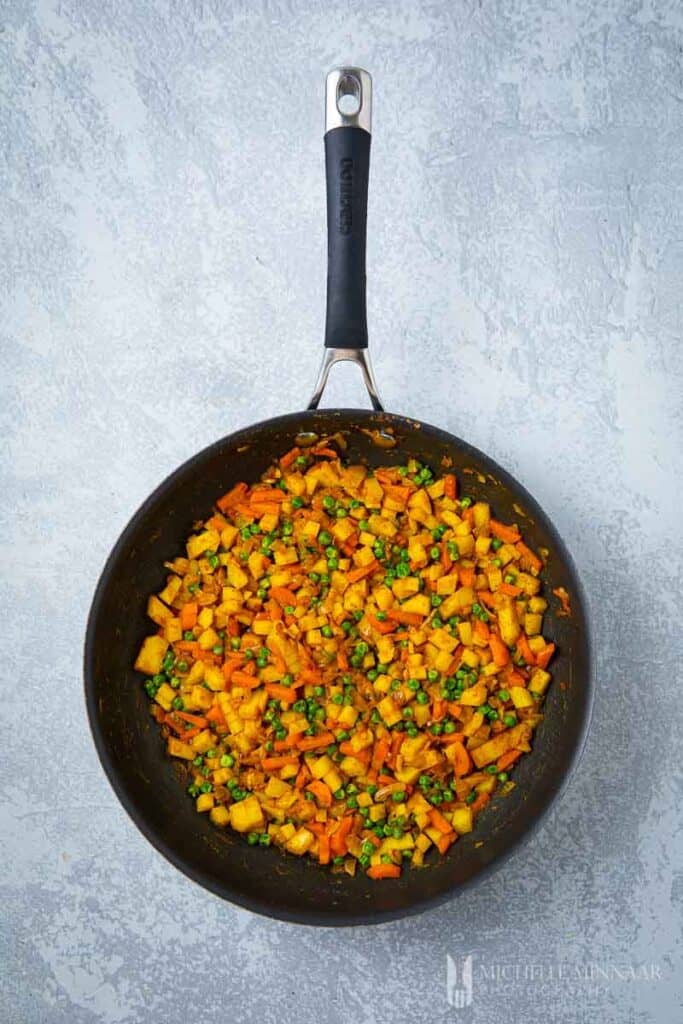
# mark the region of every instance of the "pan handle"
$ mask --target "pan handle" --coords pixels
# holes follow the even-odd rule
[[[372,80],[368,72],[356,67],[342,67],[331,70],[326,79],[326,112],[325,151],[327,198],[328,252],[327,299],[325,335],[325,350],[315,389],[307,408],[316,409],[323,393],[331,367],[338,361],[352,361],[360,367],[373,408],[382,411],[368,351],[366,308],[366,231],[372,100]]]

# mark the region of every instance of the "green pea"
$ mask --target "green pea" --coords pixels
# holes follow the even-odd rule
[[[399,791],[392,794],[392,800],[397,803],[401,803],[406,799],[406,795],[404,791]]]
[[[252,832],[247,835],[247,841],[248,845],[253,846],[258,844],[259,840],[259,836],[256,832]]]
[[[517,720],[516,715],[512,714],[506,714],[503,719],[503,722],[505,726],[510,728],[515,726],[517,724]]]
[[[416,695],[416,699],[417,703],[421,705],[425,705],[429,703],[429,695],[424,691],[420,690]]]
[[[331,534],[325,530],[321,530],[318,535],[318,542],[322,547],[326,547],[332,544],[333,539]]]
[[[510,699],[509,691],[505,689],[501,689],[498,693],[498,697],[501,701],[506,702]]]
[[[331,626],[326,624],[321,627],[321,632],[322,636],[328,639],[332,638],[334,634]]]
[[[220,766],[224,768],[232,768],[235,763],[235,759],[233,755],[229,754],[223,754],[220,759]]]
[[[303,498],[296,496],[291,499],[291,504],[294,509],[299,509],[303,507],[304,503]]]

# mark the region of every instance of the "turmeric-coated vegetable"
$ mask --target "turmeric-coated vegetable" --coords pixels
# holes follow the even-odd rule
[[[454,842],[476,828],[476,817],[496,791],[510,789],[509,771],[529,747],[551,676],[547,669],[556,647],[541,635],[547,602],[541,593],[542,559],[524,543],[521,526],[496,520],[488,503],[464,495],[470,483],[449,472],[440,478],[415,461],[376,469],[344,463],[327,437],[312,448],[294,447],[256,483],[238,483],[216,501],[216,509],[188,538],[182,555],[167,563],[165,587],[147,599],[147,612],[157,630],[145,639],[136,660],[170,755],[187,768],[189,795],[217,828],[231,827],[252,846],[271,846],[353,876],[358,868],[376,880],[399,878],[404,866],[421,867],[432,847],[442,856]],[[565,611],[569,599],[556,591]]]

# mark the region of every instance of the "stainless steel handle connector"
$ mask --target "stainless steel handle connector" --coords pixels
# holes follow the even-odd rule
[[[342,127],[358,127],[371,134],[372,108],[372,80],[368,71],[355,67],[340,67],[329,72],[326,81],[326,109],[325,132]]]
[[[325,349],[313,394],[307,407],[309,409],[317,409],[325,388],[331,367],[336,363],[346,361],[351,362],[359,366],[373,409],[382,412],[384,408],[379,397],[368,349],[333,349]]]

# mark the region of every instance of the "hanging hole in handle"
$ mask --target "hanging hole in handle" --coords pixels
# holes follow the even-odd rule
[[[355,76],[348,74],[340,79],[337,89],[337,109],[342,116],[349,117],[353,117],[359,113],[362,99],[360,82]]]

